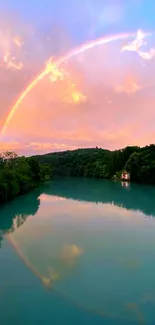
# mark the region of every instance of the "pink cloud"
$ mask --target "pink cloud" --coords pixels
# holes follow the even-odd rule
[[[155,140],[154,127],[153,122],[155,118],[155,101],[154,82],[155,66],[151,60],[143,66],[140,58],[133,53],[125,51],[121,54],[122,40],[114,43],[103,45],[84,53],[69,61],[61,67],[68,73],[69,78],[52,83],[48,77],[44,78],[22,102],[9,125],[7,132],[1,144],[1,150],[8,147],[20,152],[33,153],[72,149],[79,147],[89,147],[98,146],[113,149],[123,147],[127,145],[144,145]],[[52,33],[48,36],[43,51],[43,43],[42,39],[38,40],[32,26],[23,25],[21,34],[17,34],[18,25],[13,18],[0,21],[0,27],[7,31],[1,45],[3,55],[7,49],[16,60],[16,64],[22,62],[23,66],[21,70],[0,66],[0,127],[1,127],[12,104],[35,74],[42,68],[48,56],[52,54],[50,44],[57,45],[57,37]],[[78,103],[67,102],[70,84],[75,84],[78,90],[85,96],[86,100]],[[56,27],[57,35],[65,35],[61,28]],[[65,45],[61,41],[61,50],[65,52]],[[68,37],[68,48],[71,39]],[[42,51],[38,57],[39,48]]]

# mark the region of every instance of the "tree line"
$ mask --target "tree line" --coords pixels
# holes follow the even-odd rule
[[[130,173],[131,181],[143,183],[155,184],[155,145],[151,144],[142,148],[135,146],[129,146],[123,149],[112,151],[106,150],[99,148],[79,149],[71,151],[60,152],[37,156],[37,159],[42,163],[46,163],[50,166],[52,170],[52,174],[58,176],[72,176],[89,177],[111,179],[115,175],[119,177],[121,173],[125,170]]]
[[[29,157],[19,157],[13,152],[8,152],[0,155],[0,204],[8,201],[19,195],[23,194],[38,186],[39,183],[45,180],[49,179],[53,176],[67,176],[88,177],[110,179],[115,175],[119,177],[119,176],[124,169],[130,173],[131,181],[143,183],[155,184],[155,145],[151,144],[142,148],[135,146],[129,146],[123,149],[112,151],[99,148],[77,149],[78,150],[59,152]]]
[[[50,178],[51,176],[51,167],[46,164],[41,164],[37,158],[33,157],[19,157],[13,152],[8,152],[0,154],[0,203],[4,203],[16,197],[16,196],[24,194],[36,187],[37,187],[40,182]]]

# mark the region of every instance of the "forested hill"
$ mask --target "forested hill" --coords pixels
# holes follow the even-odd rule
[[[89,177],[104,178],[109,179],[113,177],[114,174],[119,175],[121,171],[125,169],[130,172],[131,177],[131,181],[147,183],[155,184],[155,145],[151,144],[151,145],[141,148],[136,146],[129,147],[119,150],[111,151],[98,148],[86,149],[76,149],[78,150],[51,153],[39,156],[36,156],[39,162],[47,164],[51,166],[52,170],[52,175],[63,176],[80,176]]]
[[[38,186],[39,183],[47,179],[51,179],[51,167],[44,164],[39,163],[39,160],[34,157],[29,157],[27,158],[23,157],[19,157],[13,152],[8,152],[0,154],[0,204],[8,201],[18,196],[26,193],[34,188]]]
[[[143,148],[135,147],[129,147],[119,150],[111,151],[97,148],[87,149],[80,149],[72,151],[67,151],[35,156],[26,158],[24,157],[19,157],[13,152],[9,152],[0,154],[0,203],[6,202],[17,196],[25,193],[37,186],[42,181],[49,179],[53,176],[71,176],[90,177],[110,179],[115,175],[119,177],[119,176],[124,169],[130,172],[131,181],[155,184],[155,145],[150,145]]]

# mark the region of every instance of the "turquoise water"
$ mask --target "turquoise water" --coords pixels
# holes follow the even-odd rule
[[[104,324],[108,325],[145,324],[155,324],[155,187],[141,186],[135,184],[129,185],[102,180],[76,179],[56,179],[27,195],[16,199],[0,209],[0,320],[2,325],[69,324],[87,324],[92,325]]]

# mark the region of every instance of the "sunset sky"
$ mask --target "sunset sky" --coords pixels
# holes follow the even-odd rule
[[[55,1],[47,0],[28,0],[23,2],[15,0],[0,1],[0,151],[14,150],[19,154],[31,154],[78,148],[99,146],[103,148],[116,149],[131,145],[143,145],[155,143],[155,21],[155,0],[59,0]],[[58,62],[60,57],[84,44],[100,38],[107,38],[113,35],[115,39],[93,47],[64,60],[61,64],[53,66],[54,62]],[[28,93],[15,108],[14,112],[8,120],[9,114],[22,93],[36,76],[45,69],[49,71]]]

